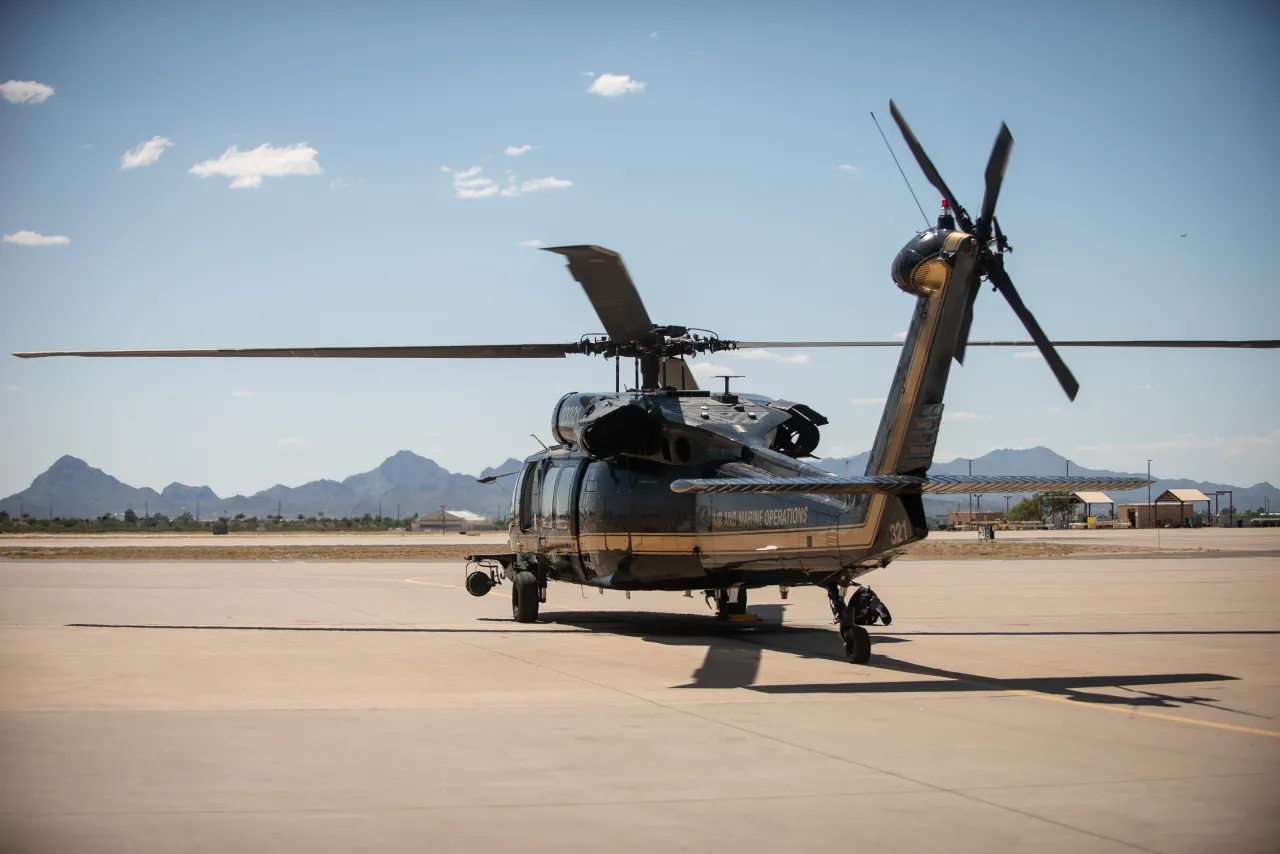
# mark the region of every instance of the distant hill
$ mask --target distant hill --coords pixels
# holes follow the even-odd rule
[[[172,483],[158,493],[154,489],[132,487],[72,456],[64,456],[34,480],[29,488],[0,501],[0,509],[15,517],[24,510],[31,515],[91,518],[132,509],[140,515],[147,511],[175,517],[188,512],[206,519],[219,515],[268,516],[279,512],[286,517],[304,515],[355,516],[372,513],[412,515],[433,512],[443,504],[452,509],[466,509],[492,517],[505,516],[509,509],[512,478],[505,478],[489,485],[477,484],[475,476],[450,472],[433,461],[408,451],[400,451],[372,470],[347,477],[341,481],[323,479],[294,487],[277,485],[250,496],[218,497],[210,487]],[[481,476],[517,470],[521,462],[509,459],[496,468],[483,470]]]
[[[492,484],[477,484],[475,476],[450,472],[435,462],[406,450],[394,454],[373,470],[349,476],[340,481],[323,479],[293,487],[277,485],[250,496],[219,497],[208,487],[171,483],[158,493],[152,488],[130,486],[74,457],[64,456],[34,480],[29,488],[0,501],[0,509],[15,517],[23,510],[32,515],[90,518],[131,509],[140,515],[147,510],[174,517],[199,511],[201,518],[243,513],[247,516],[295,515],[358,516],[365,514],[408,515],[431,513],[444,504],[451,509],[468,509],[494,518],[507,515],[514,478],[503,478]],[[1066,459],[1046,447],[1029,448],[995,450],[972,461],[973,475],[1066,475]],[[1280,490],[1266,482],[1247,487],[1177,478],[1159,480],[1152,488],[1153,496],[1169,488],[1196,488],[1211,496],[1215,490],[1232,490],[1237,509],[1259,508],[1265,499],[1280,507]],[[817,462],[820,467],[839,474],[864,474],[868,452],[847,458],[826,458]],[[933,516],[968,507],[968,496],[926,498],[926,512]],[[934,463],[932,473],[962,475],[969,471],[968,459]],[[517,471],[522,463],[515,458],[480,472],[480,477]],[[1135,473],[1091,469],[1071,463],[1071,475],[1130,475]],[[1146,489],[1110,494],[1118,503],[1146,501]],[[1002,496],[987,496],[989,509],[1004,505]],[[1010,500],[1015,502],[1026,495],[1017,493]]]
[[[972,475],[1040,476],[1068,474],[1067,459],[1048,448],[1038,446],[1030,449],[998,449],[972,460]],[[1153,497],[1170,488],[1196,488],[1210,497],[1218,490],[1232,490],[1234,505],[1239,510],[1261,507],[1265,496],[1274,505],[1280,498],[1280,490],[1265,481],[1248,487],[1180,478],[1160,478],[1150,488]],[[864,475],[869,451],[847,458],[826,458],[817,462],[818,467],[839,474]],[[951,510],[968,509],[969,500],[966,495],[953,498],[925,497],[926,511],[929,515],[941,515]],[[967,475],[970,471],[970,459],[958,458],[947,462],[934,461],[930,474]],[[1145,472],[1121,472],[1088,468],[1071,461],[1069,474],[1073,476],[1145,476]],[[1141,503],[1147,501],[1147,489],[1107,492],[1118,503]],[[997,503],[1003,508],[1003,494],[996,496],[983,496],[990,509],[995,509]],[[1027,493],[1012,494],[1010,501],[1015,503],[1025,497]],[[1228,499],[1224,495],[1221,500],[1224,508]]]

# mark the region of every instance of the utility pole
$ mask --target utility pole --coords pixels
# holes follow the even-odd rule
[[[1066,474],[1069,478],[1070,474],[1070,466],[1071,462],[1068,458],[1066,461]]]
[[[196,518],[195,520],[198,524],[200,520],[200,514],[199,501],[197,501],[196,506]]]
[[[397,507],[396,520],[398,525],[401,518],[401,507],[399,503],[397,503]]]
[[[969,499],[969,506],[968,521],[971,525],[974,522],[973,517],[973,494],[970,492]],[[972,477],[972,459],[968,459],[968,474]]]
[[[1009,504],[1011,496],[1009,495],[1005,495],[1006,501],[1006,508],[1005,521],[1007,525],[1009,518]]]
[[[441,505],[442,526],[441,530],[442,532],[442,536],[445,536],[447,532],[446,511],[446,505]]]

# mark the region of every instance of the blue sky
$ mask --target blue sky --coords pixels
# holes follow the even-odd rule
[[[0,244],[1,349],[283,346],[569,341],[600,326],[560,259],[518,244],[595,243],[621,251],[655,321],[702,326],[739,340],[887,339],[906,328],[913,301],[890,284],[888,262],[922,222],[867,113],[875,109],[931,217],[937,202],[888,120],[888,98],[894,97],[953,189],[971,210],[980,205],[982,170],[1001,119],[1017,140],[998,211],[1016,249],[1006,267],[1051,337],[1280,337],[1280,301],[1270,256],[1280,184],[1274,141],[1280,137],[1280,15],[1268,4],[991,5],[965,21],[866,4],[654,4],[616,10],[593,4],[324,4],[7,4],[0,33],[0,81],[37,81],[55,94],[0,106],[0,232],[69,237],[65,245]],[[134,485],[206,484],[223,495],[365,470],[404,447],[466,472],[535,450],[559,393],[612,387],[612,366],[589,358],[537,362],[23,361],[0,357],[0,495],[19,490],[63,453],[72,453]],[[1235,482],[1280,481],[1280,353],[1064,351],[1083,388],[1070,405],[1041,360],[978,350],[952,375],[939,454],[944,458],[1043,444],[1093,467],[1139,470],[1153,456],[1157,473]],[[855,453],[870,446],[896,352],[812,350],[804,362],[720,355],[706,361],[747,375],[743,388],[809,403],[830,418],[819,454]],[[1004,300],[986,290],[978,301],[974,338],[1024,337]],[[121,157],[157,136],[158,160],[124,170]],[[459,199],[463,191],[526,186],[529,191]],[[592,94],[610,81],[630,93]]]

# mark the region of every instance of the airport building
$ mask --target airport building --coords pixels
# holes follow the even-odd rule
[[[1128,521],[1132,527],[1140,528],[1161,527],[1184,527],[1192,524],[1197,517],[1197,503],[1205,502],[1205,511],[1211,510],[1212,500],[1197,489],[1169,489],[1154,499],[1152,504],[1142,503],[1122,504],[1117,507],[1117,519]]]

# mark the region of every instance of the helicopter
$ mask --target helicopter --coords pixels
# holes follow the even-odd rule
[[[959,204],[892,101],[891,114],[925,176],[943,197],[937,223],[912,237],[891,262],[891,280],[916,301],[905,341],[730,341],[703,329],[653,323],[619,253],[592,244],[545,248],[561,256],[592,304],[606,332],[567,343],[372,347],[29,352],[14,356],[305,358],[562,358],[574,354],[601,356],[614,361],[614,391],[564,394],[552,407],[552,444],[527,458],[518,470],[481,479],[482,483],[513,475],[508,548],[468,555],[467,591],[478,597],[509,581],[513,619],[535,622],[552,580],[603,589],[702,592],[721,620],[745,619],[748,589],[816,586],[825,591],[849,661],[867,663],[871,641],[867,626],[892,622],[890,610],[859,578],[885,566],[928,535],[923,495],[1139,488],[1152,482],[1144,478],[928,476],[943,415],[949,369],[973,346],[1036,347],[1071,400],[1080,388],[1056,347],[1277,348],[1280,341],[1050,341],[1021,298],[1003,264],[1012,248],[994,213],[1014,140],[1003,123],[986,166],[984,199],[976,220]],[[687,360],[706,354],[746,348],[901,346],[901,351],[864,476],[836,476],[810,463],[828,419],[804,403],[737,391],[699,388]],[[1003,295],[1028,332],[1031,341],[969,341],[974,305],[983,279]],[[622,384],[622,360],[634,363],[632,387]]]

